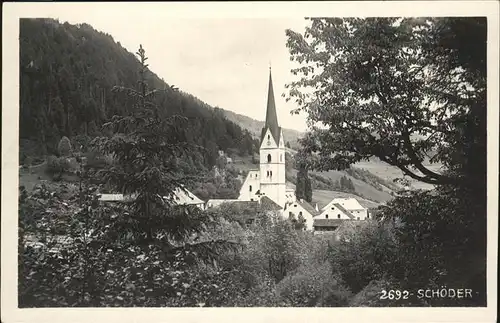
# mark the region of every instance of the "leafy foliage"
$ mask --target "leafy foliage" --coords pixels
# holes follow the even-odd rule
[[[436,152],[431,160],[446,163],[455,158],[456,138],[463,138],[461,123],[468,119],[468,135],[483,140],[474,149],[485,147],[481,131],[484,120],[486,82],[484,70],[486,53],[486,20],[482,18],[417,19],[381,18],[360,19],[356,18],[314,19],[303,35],[287,29],[288,43],[291,59],[301,64],[291,72],[302,77],[289,85],[289,99],[294,98],[302,110],[308,113],[309,122],[314,130],[302,141],[309,151],[318,151],[321,158],[316,167],[323,170],[347,168],[350,164],[374,156],[401,169],[408,176],[431,184],[454,183],[461,180],[451,174],[439,174],[428,169],[421,162],[432,151]],[[301,90],[309,86],[316,89],[312,94]],[[464,26],[469,26],[473,32],[466,34]],[[470,131],[476,124],[478,131]],[[468,43],[467,47],[458,44]],[[316,127],[320,124],[327,127]]]
[[[358,293],[373,280],[382,279],[397,257],[397,245],[395,240],[391,233],[387,228],[376,223],[370,223],[359,228],[355,231],[344,235],[338,243],[330,248],[330,260],[335,272],[338,272],[343,280],[352,292]]]
[[[63,136],[59,142],[58,147],[59,156],[64,157],[70,156],[72,152],[72,151],[71,143],[68,137],[64,136]]]
[[[486,18],[480,18],[337,18],[327,19],[314,19],[303,35],[287,30],[291,59],[301,66],[291,71],[300,78],[288,85],[290,90],[288,99],[295,99],[301,110],[306,112],[313,130],[303,139],[304,150],[316,157],[312,159],[311,167],[318,170],[347,169],[351,164],[374,156],[401,169],[405,175],[417,180],[436,185],[436,189],[429,192],[402,192],[380,212],[381,217],[401,224],[394,229],[397,251],[397,256],[393,270],[385,271],[387,275],[394,278],[405,288],[432,287],[452,284],[473,286],[477,293],[471,300],[431,300],[430,305],[464,305],[485,304],[486,290],[486,95]],[[366,288],[369,279],[362,281],[367,274],[372,281],[383,281],[384,277],[370,277],[370,270],[379,274],[383,268],[377,263],[353,267],[354,272],[346,272],[343,279],[356,291]],[[444,167],[441,172],[432,171],[424,165],[424,161],[441,163]],[[356,257],[354,251],[345,251],[345,256]],[[346,263],[357,263],[358,259],[349,259]],[[355,272],[355,268],[363,268],[363,272]],[[313,87],[314,91],[306,91],[306,87]]]

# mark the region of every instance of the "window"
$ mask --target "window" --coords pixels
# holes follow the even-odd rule
[[[367,215],[366,218],[369,218],[371,216]]]
[[[249,192],[252,192],[252,186],[250,184],[249,188]]]
[[[299,213],[299,216],[302,216],[303,215],[301,210]]]
[[[254,201],[253,197],[252,199],[251,197],[250,201]]]
[[[267,162],[270,163],[271,161],[271,156],[269,153],[267,156]]]
[[[338,219],[340,219],[341,215],[339,213],[338,215]]]
[[[293,216],[292,212],[289,212],[289,215],[290,217]]]
[[[296,203],[295,205],[294,203],[294,207],[297,207]]]
[[[272,171],[270,171],[270,177],[272,177]]]
[[[270,135],[268,133],[267,139],[270,140]]]
[[[357,217],[357,220],[360,220],[360,217]]]
[[[328,214],[325,214],[325,218],[328,219]]]

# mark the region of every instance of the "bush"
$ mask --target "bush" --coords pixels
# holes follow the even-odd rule
[[[353,293],[358,293],[373,280],[381,279],[389,270],[394,264],[396,258],[397,246],[392,232],[390,228],[376,222],[357,228],[354,232],[345,235],[342,239],[330,247],[329,257],[334,271],[339,274],[342,280]]]
[[[60,179],[62,175],[66,172],[70,170],[71,166],[69,161],[68,158],[63,157],[59,157],[59,158],[53,155],[52,155],[47,158],[47,166],[46,170],[47,174],[51,175],[55,179]]]
[[[277,292],[282,302],[290,306],[298,307],[329,306],[346,306],[351,295],[347,289],[339,284],[337,280],[333,278],[331,265],[327,262],[322,263],[309,263],[298,268],[297,271],[283,279],[277,286]]]
[[[71,156],[72,152],[72,148],[71,143],[68,137],[65,136],[60,139],[58,146],[59,157],[66,157]]]

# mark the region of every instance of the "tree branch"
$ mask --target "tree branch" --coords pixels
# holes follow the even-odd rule
[[[415,152],[410,139],[409,133],[405,128],[402,132],[402,136],[407,153],[410,158],[411,163],[423,174],[429,178],[433,179],[439,184],[455,183],[455,180],[450,177],[439,174],[431,171],[422,164]],[[417,177],[418,175],[413,174]]]

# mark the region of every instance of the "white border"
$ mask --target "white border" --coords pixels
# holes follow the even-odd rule
[[[499,28],[499,3],[495,1],[375,1],[343,2],[259,2],[161,3],[7,3],[3,4],[2,41],[2,174],[1,265],[1,304],[2,322],[155,322],[159,321],[172,322],[232,322],[235,318],[240,322],[332,322],[364,321],[372,322],[493,322],[495,318],[497,298],[498,186],[498,132]],[[361,16],[488,16],[488,157],[488,252],[488,308],[307,308],[303,309],[283,308],[165,309],[152,308],[46,309],[17,309],[17,205],[18,183],[18,137],[19,99],[18,86],[19,46],[18,41],[19,17],[53,17],[52,9],[79,11],[83,7],[91,7],[102,12],[109,12],[110,20],[114,16],[128,12],[135,18],[147,18],[154,14],[162,17],[211,18],[236,18],[330,16],[346,17]],[[118,14],[115,9],[118,5],[121,10]]]

